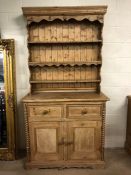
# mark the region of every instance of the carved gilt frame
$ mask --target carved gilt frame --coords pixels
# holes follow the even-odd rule
[[[13,160],[15,159],[16,145],[15,139],[16,137],[16,124],[15,126],[16,120],[16,82],[15,73],[16,75],[15,68],[15,53],[14,55],[15,49],[14,40],[12,39],[3,39],[5,40],[0,40],[0,48],[3,52],[4,56],[4,76],[5,94],[5,98],[6,112],[7,130],[7,147],[5,148],[0,148],[0,160]]]

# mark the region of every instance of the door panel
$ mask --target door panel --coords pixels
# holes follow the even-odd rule
[[[68,139],[67,143],[68,147],[67,148],[68,160],[100,160],[101,158],[101,137],[101,122],[99,121],[75,121],[73,122],[68,122],[68,126],[67,130],[68,134]]]
[[[30,138],[31,155],[31,159],[37,161],[41,161],[58,160],[62,160],[63,158],[63,146],[64,145],[60,144],[62,139],[61,132],[62,134],[62,126],[61,122],[33,122],[29,124],[30,134]]]
[[[79,151],[77,152],[81,152],[85,151],[86,153],[87,149],[89,151],[93,151],[93,149],[94,149],[92,145],[94,145],[94,128],[75,128],[74,133],[74,138],[75,136],[74,143],[74,148],[76,152]]]
[[[45,129],[38,129],[36,130],[37,142],[36,141],[37,145],[37,151],[41,153],[55,153],[57,150],[56,144],[57,142],[56,137],[57,133],[56,135],[56,129],[47,129],[43,128]],[[46,144],[45,142],[46,140]]]

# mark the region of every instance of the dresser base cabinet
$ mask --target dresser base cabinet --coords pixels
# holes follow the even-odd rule
[[[94,102],[95,94],[92,100],[85,92],[85,98],[81,99],[80,96],[83,94],[79,93],[74,93],[72,92],[67,94],[63,92],[63,95],[67,95],[62,99],[57,97],[62,96],[60,92],[57,94],[50,92],[47,97],[45,92],[45,98],[42,97],[42,95],[30,95],[24,98],[25,118],[26,129],[27,147],[27,160],[26,167],[29,168],[35,167],[40,168],[45,168],[62,167],[60,168],[69,167],[104,167],[104,132],[105,110],[105,103],[108,99],[103,94],[99,95],[97,94]]]

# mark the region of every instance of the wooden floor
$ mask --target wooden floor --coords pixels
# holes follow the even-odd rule
[[[106,155],[105,153],[106,161],[106,168],[104,169],[82,169],[78,168],[64,169],[38,169],[26,170],[23,168],[24,160],[25,159],[14,161],[10,161],[12,162],[6,161],[0,161],[0,175],[131,175],[131,156],[130,156],[122,149],[108,149],[110,150],[106,150]]]

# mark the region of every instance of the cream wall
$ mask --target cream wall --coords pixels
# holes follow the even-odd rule
[[[103,91],[110,97],[110,102],[107,103],[106,131],[106,147],[123,147],[125,142],[126,120],[126,96],[131,93],[131,0],[66,0],[0,0],[0,25],[1,35],[3,39],[14,38],[16,47],[16,67],[17,89],[18,113],[18,126],[19,144],[20,148],[25,148],[24,121],[23,116],[23,112],[21,102],[22,97],[28,93],[29,89],[29,75],[27,63],[28,57],[28,53],[26,45],[26,40],[27,36],[26,29],[26,23],[22,15],[21,7],[26,6],[61,6],[94,5],[108,5],[108,9],[105,18],[105,23],[103,31],[103,40],[104,40],[102,52],[103,59],[102,74],[101,72],[102,80],[101,86]]]

